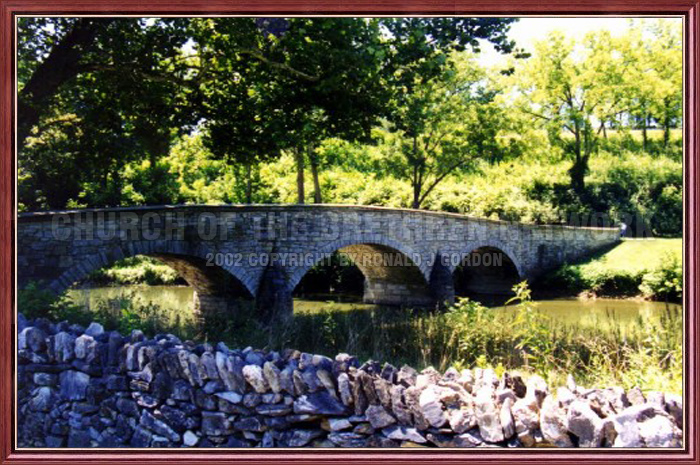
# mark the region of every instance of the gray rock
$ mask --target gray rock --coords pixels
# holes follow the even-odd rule
[[[200,361],[205,370],[208,380],[219,380],[220,378],[218,373],[218,369],[216,365],[215,354],[212,352],[206,351],[200,356]]]
[[[367,436],[359,434],[352,432],[333,432],[328,435],[328,439],[335,444],[341,447],[346,448],[358,448],[367,447]]]
[[[512,397],[506,397],[502,405],[499,413],[499,417],[505,439],[509,439],[515,435],[515,429],[514,420],[511,411],[511,409],[514,403],[514,396]]]
[[[505,438],[500,419],[500,412],[495,403],[493,397],[493,391],[483,387],[478,393],[475,399],[475,411],[476,421],[481,435],[486,442],[499,442],[504,440]]]
[[[561,408],[559,402],[551,396],[547,396],[544,400],[540,412],[540,427],[544,440],[558,447],[573,447],[573,444],[567,432],[567,419],[565,410]]]
[[[418,374],[417,371],[408,365],[403,365],[396,374],[396,379],[397,383],[402,385],[405,387],[415,386]]]
[[[89,432],[87,431],[74,428],[71,428],[68,438],[67,443],[67,447],[72,448],[86,448],[91,446],[91,440]],[[136,436],[136,433],[133,435]]]
[[[210,412],[204,411],[202,414],[202,420],[201,427],[203,434],[211,436],[221,436],[228,433],[230,429],[230,424],[225,414],[220,412]]]
[[[396,423],[396,419],[390,414],[386,410],[383,406],[379,405],[370,405],[366,411],[366,415],[372,427],[376,429],[380,429],[390,425]]]
[[[667,394],[665,397],[666,404],[666,408],[668,412],[674,420],[678,428],[683,428],[683,402],[681,397],[673,394]]]
[[[222,392],[218,392],[214,394],[217,397],[233,404],[239,404],[243,400],[243,396],[237,392],[229,391]]]
[[[55,386],[57,382],[57,375],[48,373],[37,372],[33,374],[33,380],[34,384],[41,386]]]
[[[173,399],[181,401],[189,401],[192,397],[193,393],[192,387],[188,383],[183,380],[176,380],[173,384],[172,395]]]
[[[262,432],[266,429],[264,422],[258,417],[246,417],[239,420],[235,421],[233,425],[234,429],[241,431]]]
[[[613,426],[617,434],[613,445],[616,447],[644,447],[644,442],[639,427],[639,423],[655,416],[654,406],[647,404],[642,404],[629,407],[612,418]]]
[[[279,440],[279,445],[283,447],[301,447],[305,446],[315,439],[324,435],[323,430],[311,429],[296,429],[298,430],[286,431],[281,434]]]
[[[631,405],[641,405],[647,402],[642,391],[637,385],[627,392],[626,396],[629,401]]]
[[[262,415],[270,416],[275,417],[284,416],[290,414],[293,410],[292,406],[284,404],[262,404],[255,407],[256,412]]]
[[[556,398],[563,406],[567,407],[576,399],[576,395],[572,391],[567,388],[563,387],[558,387],[556,393]]]
[[[285,398],[282,394],[276,393],[267,393],[260,396],[262,403],[269,404],[275,404],[283,402]],[[293,402],[293,400],[290,404],[290,406]],[[291,397],[286,397],[291,399]]]
[[[427,436],[430,442],[431,442],[439,447],[446,448],[467,448],[478,447],[484,444],[483,440],[476,430],[472,432],[463,433],[458,435],[434,434],[429,433]]]
[[[427,442],[427,440],[415,427],[407,427],[399,425],[393,425],[383,429],[382,432],[387,438],[402,441],[409,441],[422,444]]]
[[[410,410],[404,402],[404,392],[406,388],[401,385],[393,385],[390,390],[391,402],[391,410],[399,423],[405,425],[410,425],[412,418]]]
[[[349,377],[346,373],[340,373],[337,380],[338,384],[338,391],[340,395],[340,398],[344,405],[349,406],[353,406],[353,398],[351,385]]]
[[[451,410],[449,414],[449,423],[450,427],[454,432],[459,434],[464,433],[477,425],[476,416],[472,405],[466,405],[461,408]]]
[[[346,407],[326,391],[318,391],[304,395],[303,395],[295,401],[293,407],[295,413],[300,414],[340,415],[346,413]]]
[[[46,439],[46,447],[53,448],[58,448],[65,447],[66,443],[66,439],[65,437],[57,436],[47,436]]]
[[[75,357],[75,348],[74,346],[76,338],[68,332],[58,332],[53,338],[53,346],[54,358],[59,362],[69,362]]]
[[[242,373],[243,363],[244,362],[237,357],[232,355],[227,355],[222,352],[216,352],[215,357],[215,361],[220,379],[224,382],[227,390],[243,393],[246,389],[245,379]]]
[[[247,392],[243,397],[243,405],[248,408],[253,408],[260,404],[263,401],[259,393],[253,392]]]
[[[578,438],[578,443],[579,447],[600,447],[603,437],[603,422],[601,418],[596,415],[587,402],[578,400],[571,403],[569,407],[567,418],[567,429]]]
[[[242,372],[245,379],[257,393],[264,393],[268,391],[269,387],[267,382],[264,377],[262,368],[257,365],[247,365],[243,367]]]
[[[535,433],[539,428],[539,410],[537,397],[528,394],[526,397],[520,399],[513,404],[511,410],[514,420],[515,428],[518,439],[522,442],[525,447],[531,447],[535,445],[536,440]]]
[[[67,371],[61,372],[59,379],[60,385],[60,393],[62,398],[68,400],[82,400],[86,398],[86,393],[90,380],[90,376],[82,372],[71,370]]]
[[[436,370],[432,367],[427,367],[416,377],[416,381],[415,386],[421,389],[437,384],[441,379],[441,374]]]
[[[141,425],[156,434],[164,437],[173,442],[178,442],[180,439],[180,435],[173,430],[170,426],[155,417],[145,409],[142,413],[139,421]]]
[[[537,400],[540,407],[545,397],[549,394],[549,390],[546,381],[538,375],[532,375],[528,378],[527,385],[527,389],[526,396],[534,396]]]
[[[471,393],[475,383],[474,375],[471,370],[467,369],[463,369],[460,373],[459,377],[456,382],[461,385],[466,391]]]
[[[218,392],[226,391],[226,388],[223,382],[219,380],[212,380],[205,383],[203,387],[203,391],[207,394],[214,394]],[[231,392],[233,391],[228,391]]]
[[[670,418],[665,416],[657,415],[638,424],[639,434],[646,447],[661,447],[665,448],[682,446],[682,432],[678,429]]]
[[[142,426],[138,426],[135,431],[131,439],[130,444],[133,447],[137,447],[141,448],[150,447],[152,443],[154,434]]]
[[[102,325],[96,322],[92,322],[87,328],[84,333],[94,338],[98,337],[104,333],[104,329]]]
[[[42,386],[35,390],[29,402],[29,407],[32,411],[41,412],[47,412],[53,409],[56,405],[58,398],[54,389],[47,386]]]
[[[89,363],[93,361],[97,356],[96,349],[97,351],[97,343],[92,336],[84,334],[75,339],[75,357],[80,360],[84,360]]]
[[[323,369],[318,368],[316,372],[316,375],[320,385],[324,387],[329,393],[335,397],[337,397],[336,391],[336,387],[335,382],[333,376],[330,371]]]
[[[20,333],[28,326],[28,322],[24,315],[22,313],[18,313],[17,316],[17,332]]]
[[[199,426],[198,419],[193,415],[188,415],[188,413],[182,410],[167,405],[161,407],[160,411],[163,421],[164,421],[177,432],[182,433],[189,429],[193,429]]]
[[[263,372],[265,380],[269,386],[271,390],[275,393],[281,392],[282,388],[280,382],[280,371],[274,363],[268,361],[264,364],[263,368]]]
[[[280,372],[279,377],[280,387],[282,391],[287,393],[291,395],[296,395],[295,384],[294,386],[293,375],[294,370],[291,366],[287,366]]]
[[[353,427],[353,425],[348,419],[344,418],[329,418],[327,422],[328,424],[328,429],[331,431],[340,431],[349,429]]]
[[[45,351],[47,347],[46,344],[46,334],[40,329],[36,327],[27,327],[18,335],[18,349],[23,350],[29,350],[38,353]]]
[[[438,428],[445,424],[447,420],[440,397],[440,392],[437,386],[429,386],[421,392],[419,399],[420,410],[424,417],[431,426]],[[420,374],[418,383],[419,385],[421,376],[431,376]]]

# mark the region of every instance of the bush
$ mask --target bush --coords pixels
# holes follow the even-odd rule
[[[644,273],[642,277],[639,289],[645,297],[657,300],[674,301],[678,302],[682,300],[683,278],[683,274],[682,265],[680,261],[675,255],[667,254],[662,261],[661,265],[654,270]]]

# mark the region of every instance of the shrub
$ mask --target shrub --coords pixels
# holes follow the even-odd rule
[[[682,297],[683,281],[683,273],[681,261],[674,255],[668,254],[663,257],[662,263],[656,269],[643,274],[639,288],[644,296],[657,300],[676,301],[680,301]]]

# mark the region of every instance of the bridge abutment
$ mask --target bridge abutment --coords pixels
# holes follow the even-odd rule
[[[440,255],[437,255],[433,268],[432,267],[429,284],[431,295],[436,305],[441,308],[452,304],[455,300],[455,292],[453,275],[449,268],[443,263]]]
[[[364,303],[379,305],[402,306],[430,306],[434,304],[434,300],[427,291],[426,286],[407,283],[399,283],[388,280],[366,280],[363,298]]]
[[[290,319],[293,314],[293,303],[292,292],[289,286],[287,276],[282,268],[278,264],[273,264],[268,266],[262,276],[258,292],[256,298],[256,309],[262,320],[268,322]]]

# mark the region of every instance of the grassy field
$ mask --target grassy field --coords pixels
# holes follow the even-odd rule
[[[672,255],[682,260],[682,238],[673,239],[625,239],[609,251],[588,260],[578,265],[584,270],[603,269],[611,271],[634,273],[654,269],[661,265],[665,256]]]

